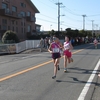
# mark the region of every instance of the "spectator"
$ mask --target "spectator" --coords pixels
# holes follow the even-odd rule
[[[40,52],[44,51],[43,50],[44,45],[44,41],[43,38],[41,38],[40,43]]]

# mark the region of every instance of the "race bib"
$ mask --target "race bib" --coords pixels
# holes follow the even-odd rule
[[[57,53],[61,51],[60,50],[59,48],[53,48],[53,53]]]

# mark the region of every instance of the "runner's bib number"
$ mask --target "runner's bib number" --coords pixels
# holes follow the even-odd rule
[[[59,53],[60,51],[60,49],[58,48],[53,48],[53,53]]]

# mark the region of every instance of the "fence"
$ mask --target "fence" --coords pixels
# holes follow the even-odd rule
[[[15,53],[19,53],[23,51],[28,49],[37,48],[37,44],[39,44],[39,40],[27,40],[19,43],[13,44],[1,44],[0,47],[0,54],[4,54]]]
[[[19,53],[26,50],[34,48],[37,48],[38,43],[39,45],[40,40],[27,40],[19,43],[13,44],[1,44],[0,47],[0,54],[6,54],[15,53]],[[64,40],[59,40],[63,43]]]

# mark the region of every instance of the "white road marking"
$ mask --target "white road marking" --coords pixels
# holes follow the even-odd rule
[[[81,93],[80,94],[79,98],[76,100],[85,100],[86,95],[88,91],[93,80],[96,74],[98,69],[100,66],[100,58],[96,66],[89,79],[85,85]]]

